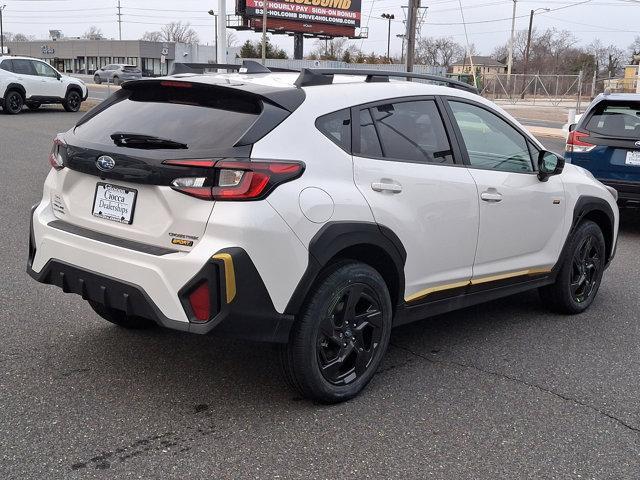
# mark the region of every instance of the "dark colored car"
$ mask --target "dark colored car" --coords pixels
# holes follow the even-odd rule
[[[640,203],[640,94],[602,94],[594,100],[576,126],[571,126],[566,148],[566,161],[587,169],[601,182],[617,190],[620,204]]]

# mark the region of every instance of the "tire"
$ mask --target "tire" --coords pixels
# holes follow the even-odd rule
[[[544,303],[553,311],[565,314],[576,314],[584,312],[591,306],[600,286],[604,271],[606,252],[606,246],[603,234],[598,225],[591,221],[585,221],[579,225],[569,241],[558,275],[554,284],[540,288],[539,293]]]
[[[345,261],[331,267],[319,279],[302,309],[291,331],[289,343],[281,349],[281,357],[285,378],[305,398],[323,403],[336,403],[352,399],[370,382],[378,368],[388,346],[392,323],[392,306],[388,289],[381,275],[370,266],[354,261]]]
[[[135,316],[128,316],[122,311],[106,307],[103,305],[89,300],[90,307],[101,317],[109,322],[124,328],[131,329],[146,329],[155,327],[157,325],[150,320]]]
[[[120,85],[121,82],[118,76],[114,76],[113,79],[113,84],[117,86]]]
[[[94,76],[94,83],[99,85],[100,84],[102,83],[101,77],[97,74],[95,75]]]
[[[40,108],[41,104],[37,102],[29,102],[31,103],[27,103],[27,108],[28,106],[29,110],[34,111],[38,110]]]
[[[3,111],[7,114],[13,115],[17,114],[21,112],[24,104],[24,99],[22,95],[19,91],[15,90],[11,90],[5,94],[4,100]]]
[[[75,89],[69,91],[64,99],[63,104],[64,109],[68,112],[77,112],[80,108],[82,102],[82,98],[79,92]]]

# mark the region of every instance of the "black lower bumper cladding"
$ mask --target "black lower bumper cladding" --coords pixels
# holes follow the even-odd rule
[[[38,282],[57,286],[67,293],[79,294],[84,300],[90,300],[131,315],[149,319],[166,328],[201,334],[211,333],[248,340],[281,343],[287,342],[294,318],[290,315],[279,314],[275,309],[262,280],[247,253],[241,248],[226,249],[217,253],[228,253],[233,260],[236,293],[232,301],[227,304],[225,288],[225,268],[223,263],[213,259],[177,293],[191,322],[182,322],[166,317],[141,286],[79,267],[57,259],[50,259],[40,272],[35,272],[32,267],[36,251],[32,226],[31,228],[27,273]],[[195,322],[186,298],[192,286],[205,279],[208,283],[212,297],[211,310],[215,315],[207,322]]]

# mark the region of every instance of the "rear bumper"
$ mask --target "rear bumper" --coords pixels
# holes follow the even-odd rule
[[[276,311],[261,277],[246,251],[238,247],[226,248],[207,258],[199,270],[176,289],[166,284],[150,265],[138,275],[133,261],[123,263],[117,256],[112,259],[120,271],[119,277],[69,261],[69,256],[64,247],[65,240],[72,242],[77,235],[51,227],[38,216],[38,209],[35,205],[32,210],[27,273],[38,282],[57,286],[65,292],[81,295],[84,299],[137,316],[149,319],[166,328],[201,334],[211,333],[257,341],[287,343],[294,317]],[[190,309],[188,294],[204,281],[208,282],[210,292],[211,318],[206,322],[197,322]],[[48,253],[46,262],[38,271],[34,270],[34,262],[38,253],[34,220],[40,233],[39,238],[45,238],[38,243],[47,249],[46,243],[52,243],[54,238],[59,239],[60,259]],[[144,278],[153,290],[153,297],[136,279]],[[175,318],[164,313],[163,309],[176,312]],[[153,298],[160,298],[165,301],[161,307]],[[125,266],[129,266],[130,276],[123,274]],[[105,243],[103,249],[118,248]],[[42,230],[48,231],[49,236],[43,235]],[[78,259],[84,254],[80,250]]]
[[[630,182],[620,181],[605,179],[597,179],[602,183],[607,186],[614,188],[618,193],[618,199],[623,200],[640,201],[640,182]]]

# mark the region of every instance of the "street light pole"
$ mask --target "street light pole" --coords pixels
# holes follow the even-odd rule
[[[218,62],[218,21],[217,16],[214,11],[212,9],[208,11],[208,14],[214,17],[214,30],[215,60],[216,65]]]
[[[0,55],[4,55],[4,43],[3,24],[2,15],[3,11],[6,7],[6,5],[1,5],[0,8]]]
[[[266,44],[267,40],[266,36],[267,28],[267,11],[268,9],[267,0],[263,0],[263,5],[262,28],[262,64],[266,66]]]
[[[513,13],[512,20],[511,35],[509,43],[508,62],[508,70],[507,72],[508,76],[508,80],[510,80],[512,72],[513,62],[513,54],[515,39],[515,25],[517,5],[517,0],[513,0]]]
[[[388,14],[384,13],[380,16],[388,20],[388,32],[387,53],[387,59],[389,63],[391,63],[390,54],[390,39],[391,21],[395,18],[394,14]]]

